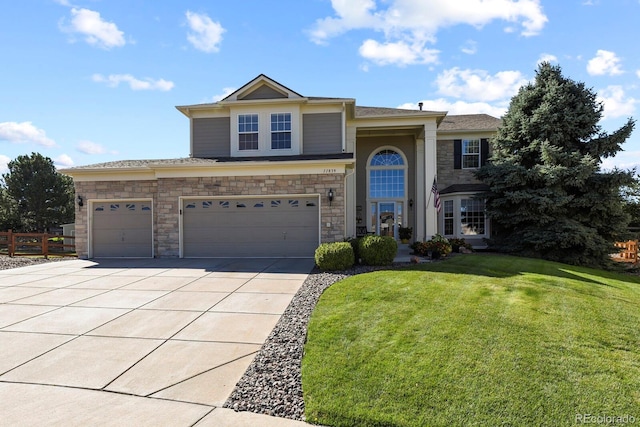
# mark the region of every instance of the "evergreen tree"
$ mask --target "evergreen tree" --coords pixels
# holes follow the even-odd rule
[[[4,189],[0,183],[0,231],[13,230],[21,230],[21,223],[17,208],[17,204],[13,198],[9,196],[5,188]]]
[[[72,179],[57,172],[52,160],[37,153],[32,153],[32,156],[22,155],[8,163],[9,173],[3,174],[4,186],[4,194],[10,198],[6,204],[7,208],[18,212],[20,223],[20,228],[14,231],[31,232],[42,232],[65,223],[73,222],[74,216],[74,189]]]
[[[493,142],[493,153],[491,161],[477,172],[476,176],[491,187],[486,204],[488,215],[492,220],[495,235],[488,241],[491,249],[574,264],[603,267],[611,264],[609,254],[616,251],[612,243],[625,237],[629,216],[626,212],[622,188],[633,185],[635,172],[616,169],[607,172],[601,169],[602,159],[615,155],[632,132],[635,122],[631,117],[623,127],[608,135],[599,126],[603,108],[596,98],[596,94],[582,83],[563,77],[559,66],[543,63],[538,68],[534,82],[522,87],[514,97]]]

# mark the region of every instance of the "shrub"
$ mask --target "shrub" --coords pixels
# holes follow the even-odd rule
[[[374,265],[379,266],[392,264],[398,250],[397,242],[392,237],[386,236],[372,236],[374,235],[361,238],[359,244],[359,253],[363,264],[368,265]]]
[[[410,240],[412,236],[412,227],[399,227],[398,232],[399,238],[402,240]]]
[[[413,243],[410,247],[416,255],[427,256],[431,252],[433,257],[433,253],[436,252],[440,255],[445,255],[452,252],[452,246],[448,239],[436,233],[429,241],[423,242],[417,242]]]
[[[413,251],[414,254],[422,256],[426,256],[428,251],[427,244],[424,242],[416,241],[410,245],[410,247]]]
[[[452,251],[454,252],[458,252],[460,248],[465,248],[469,250],[472,250],[472,246],[471,244],[466,242],[463,238],[450,238],[449,241],[452,247]]]
[[[349,243],[353,249],[354,255],[355,264],[358,264],[360,261],[359,246],[360,238],[358,237],[354,237],[356,238],[350,237],[352,238],[347,238],[345,241]]]
[[[354,252],[350,243],[348,242],[335,242],[333,243],[323,243],[315,250],[315,264],[322,270],[328,270],[332,271],[339,270],[344,270],[353,266],[355,258],[354,257]]]

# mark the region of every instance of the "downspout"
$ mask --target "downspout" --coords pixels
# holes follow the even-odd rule
[[[341,128],[342,134],[342,153],[346,152],[346,104],[344,101],[342,104],[342,111],[341,116],[342,124]]]
[[[345,233],[345,237],[347,237],[346,228],[347,228],[348,220],[348,212],[349,210],[346,205],[347,199],[346,194],[347,196],[348,186],[348,178],[355,174],[356,170],[355,165],[354,163],[354,167],[351,168],[351,171],[347,171],[345,174],[343,182],[343,191],[345,203],[344,215]],[[355,199],[351,202],[355,204]],[[355,197],[355,193],[353,196]]]

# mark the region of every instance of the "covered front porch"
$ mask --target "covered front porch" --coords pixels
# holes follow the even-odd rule
[[[385,115],[373,115],[379,108],[362,115],[353,131],[354,146],[356,161],[354,173],[347,174],[346,183],[347,202],[346,213],[346,226],[347,236],[360,236],[368,234],[387,236],[400,240],[400,229],[411,228],[412,232],[411,241],[427,239],[437,233],[437,213],[433,206],[431,187],[436,175],[436,132],[438,120],[445,113],[439,113],[405,110],[393,110],[406,113],[406,117],[393,117],[392,121]]]

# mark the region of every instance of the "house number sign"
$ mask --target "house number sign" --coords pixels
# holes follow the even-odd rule
[[[337,169],[333,168],[325,168],[324,170],[323,168],[323,173],[337,173]]]

